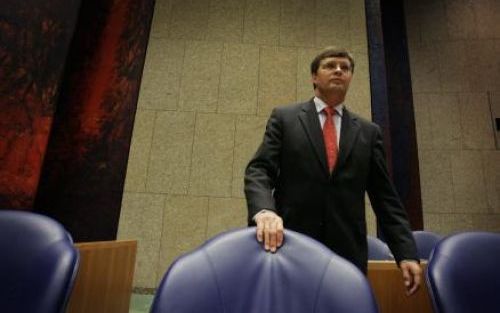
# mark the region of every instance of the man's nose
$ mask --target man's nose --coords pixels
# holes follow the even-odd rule
[[[343,72],[340,66],[341,65],[338,65],[334,67],[334,73],[337,74],[342,74]]]

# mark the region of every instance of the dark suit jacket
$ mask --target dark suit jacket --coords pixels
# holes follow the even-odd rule
[[[380,129],[377,125],[350,112],[344,108],[342,120],[338,161],[331,176],[328,171],[322,131],[314,102],[310,101],[274,109],[267,124],[263,141],[255,155],[246,168],[245,179],[245,192],[247,200],[249,224],[253,224],[252,217],[262,209],[271,209],[283,218],[285,227],[308,235],[322,242],[338,254],[348,259],[366,273],[367,264],[367,249],[365,207],[365,191],[367,191],[383,233],[397,261],[405,259],[418,259],[414,242],[405,211],[388,174]]]

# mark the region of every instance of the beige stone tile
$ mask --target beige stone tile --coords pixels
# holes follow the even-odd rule
[[[156,1],[154,8],[153,20],[152,21],[150,37],[150,43],[153,38],[167,38],[169,29],[168,24],[168,20],[171,13],[171,5],[172,5],[171,1]]]
[[[155,112],[153,111],[142,110],[138,109],[135,116],[134,127],[131,143],[127,166],[127,172],[125,182],[125,191],[145,191],[146,187],[147,173],[147,169],[150,153],[153,135],[153,129],[155,117]]]
[[[454,212],[455,206],[453,188],[453,181],[450,152],[441,150],[434,151],[430,150],[419,150],[419,158],[420,180],[422,201],[423,211],[425,214],[439,212]]]
[[[367,38],[366,27],[365,4],[363,0],[354,0],[350,2],[349,28],[349,42],[341,45],[346,45],[350,44],[349,48],[356,53],[361,53],[365,54],[368,53]]]
[[[420,21],[421,37],[423,43],[426,44],[432,43],[438,41],[443,41],[448,39],[448,32],[446,20],[446,9],[445,5],[443,1],[430,1],[422,6],[419,17]]]
[[[426,56],[428,63],[426,66],[439,70],[441,81],[433,81],[432,83],[437,85],[440,83],[443,92],[466,92],[470,89],[469,84],[470,68],[465,68],[470,65],[465,52],[465,45],[463,41],[456,41],[452,42],[443,42],[433,47],[434,51],[431,54]]]
[[[408,0],[404,0],[404,3],[405,15],[412,14],[419,14],[421,10],[420,8],[422,3],[421,1]]]
[[[244,10],[245,2],[246,1],[238,0],[211,0],[210,3],[211,7],[220,8],[224,8],[234,10],[239,9]]]
[[[274,45],[279,43],[280,16],[281,12],[280,7],[280,1],[270,0],[247,0],[246,2],[244,22],[244,30],[243,39],[244,43],[263,44],[269,44]]]
[[[433,132],[431,120],[432,109],[429,99],[431,95],[424,93],[413,93],[413,102],[415,118],[415,123],[417,135],[417,143],[419,151],[429,150],[433,150]]]
[[[469,53],[466,58],[466,70],[468,75],[470,90],[474,92],[486,92],[500,89],[498,81],[500,78],[500,59],[498,56],[500,52],[500,45],[496,46],[500,41],[492,40],[470,40],[465,43],[465,51],[474,51],[474,53]]]
[[[500,19],[500,2],[496,0],[477,0],[472,3],[474,9],[476,20],[477,32],[478,38],[500,38],[500,25],[498,22]]]
[[[219,101],[217,111],[223,113],[256,114],[257,110],[257,94],[259,63],[259,47],[255,45],[241,44],[225,44],[223,54]]]
[[[424,215],[425,229],[444,235],[448,235],[459,232],[472,231],[481,231],[500,232],[500,214],[469,214],[465,213],[463,214],[432,214]]]
[[[438,234],[444,235],[448,235],[459,232],[470,231],[474,230],[474,225],[470,215],[465,213],[459,214],[446,213],[444,214],[432,214],[424,213],[424,229],[428,231],[434,232]]]
[[[324,10],[331,14],[331,16],[343,15],[344,14],[349,14],[351,6],[358,5],[356,6],[362,5],[364,0],[316,0],[316,11]]]
[[[500,214],[496,213],[497,214],[476,214],[472,215],[472,221],[474,226],[474,230],[481,231],[496,232],[500,232]]]
[[[453,152],[451,156],[453,184],[455,203],[455,212],[478,213],[484,213],[488,212],[487,193],[485,182],[485,177],[483,171],[483,162],[481,152],[477,151],[463,151]]]
[[[204,242],[206,237],[208,210],[208,198],[204,197],[176,196],[168,196],[165,204],[163,218],[163,230],[161,239],[160,260],[157,270],[157,277],[159,281],[172,262],[180,256],[193,250],[198,247]]]
[[[244,194],[243,190],[244,186],[244,171],[250,160],[256,152],[263,139],[263,136],[267,120],[267,117],[238,116],[236,123],[233,170],[232,189],[232,198],[244,198]]]
[[[118,233],[118,239],[134,239],[159,240],[159,235],[161,232],[161,223],[157,223],[158,219],[161,219],[164,200],[165,196],[145,193],[141,193],[125,192],[123,196]],[[149,225],[148,227],[144,227],[145,224]]]
[[[175,110],[177,107],[184,54],[184,43],[181,41],[176,41],[159,38],[150,38],[141,86],[138,105],[138,108],[158,110]]]
[[[410,66],[413,92],[417,93],[430,92],[440,92],[440,79],[439,64],[436,60],[436,51],[437,47],[433,44],[428,46],[423,46],[416,50],[409,51],[410,57]]]
[[[156,268],[158,263],[159,257],[160,240],[162,231],[162,224],[163,208],[165,200],[165,196],[143,193],[131,193],[125,192],[122,201],[120,221],[117,238],[120,240],[138,240],[138,245],[137,258],[133,285],[137,287],[146,287],[151,288],[156,287]]]
[[[189,191],[189,195],[204,195],[218,197],[229,197],[231,193],[233,158],[234,137],[235,127],[234,116],[230,115],[203,114],[199,113],[196,119],[195,137],[193,149],[193,155]]]
[[[186,48],[179,103],[180,110],[185,111],[214,112],[216,111],[219,92],[219,85],[223,44],[221,43],[213,43],[197,41],[186,42]]]
[[[488,208],[489,206],[490,213],[500,214],[500,150],[495,150],[493,151],[483,151],[482,154],[486,188],[487,192]]]
[[[452,149],[461,149],[462,133],[460,125],[460,97],[456,94],[429,94],[428,98],[429,102],[432,131],[432,138],[433,148],[437,150]]]
[[[367,203],[366,208],[366,216],[367,230],[367,234],[373,236],[377,236],[377,221],[376,216],[373,210],[369,201],[368,199],[366,202]]]
[[[207,235],[207,239],[208,239],[222,232],[228,231],[232,229],[245,227],[247,224],[247,211],[246,202],[244,199],[224,198],[210,198],[209,201]]]
[[[491,77],[492,77],[491,81],[488,81],[488,87],[490,91],[495,92],[500,92],[500,84],[498,84],[498,81],[500,81],[500,58],[496,57],[495,57],[491,60],[492,68],[492,73]],[[494,39],[494,52],[496,56],[500,55],[500,39],[496,39],[495,41]],[[500,34],[499,36],[496,38],[500,38]]]
[[[297,52],[295,48],[265,47],[261,47],[260,56],[259,78],[258,101],[258,114],[268,116],[274,107],[278,105],[288,104],[295,101],[296,96],[297,64]]]
[[[297,51],[297,88],[296,86],[297,92],[296,101],[301,102],[306,101],[314,96],[314,92],[313,87],[311,80],[310,64],[314,58],[321,50],[320,48],[298,48]]]
[[[463,149],[494,149],[495,147],[494,133],[487,94],[481,93],[461,94],[460,99],[461,122],[463,135]]]
[[[446,18],[449,38],[454,39],[472,39],[477,38],[477,30],[474,13],[473,1],[465,0],[445,0],[446,12]]]
[[[164,112],[159,112],[155,125],[150,163],[148,173],[147,190],[152,192],[182,194],[186,194],[188,190],[189,174],[191,163],[191,157],[194,134],[195,115],[191,112],[178,112],[166,111]]]
[[[207,40],[212,41],[217,41],[237,43],[241,43],[243,40],[243,32],[244,12],[243,1],[236,1],[235,4],[240,4],[240,6],[217,5],[211,4],[210,9],[207,33]]]
[[[289,46],[314,47],[315,43],[315,36],[314,38],[316,20],[315,17],[315,1],[307,0],[283,0],[281,7],[280,34],[280,45]]]
[[[350,40],[350,30],[349,26],[350,18],[349,14],[342,14],[338,12],[333,13],[332,11],[337,11],[333,6],[317,6],[316,11],[315,41],[316,39],[315,46],[322,48],[329,46],[349,47],[351,43]],[[317,0],[320,2],[325,2],[322,0]],[[331,17],[335,15],[335,19]]]
[[[422,40],[420,24],[421,19],[419,14],[413,13],[409,13],[409,9],[406,9],[406,16],[405,14],[407,31],[408,49],[411,51],[419,48],[421,44]]]
[[[368,56],[365,54],[357,53],[354,55],[356,64],[354,73],[345,102],[349,109],[355,112],[365,118],[371,121],[371,98],[369,76],[369,71]]]
[[[200,0],[171,0],[171,7],[168,22],[168,37],[172,39],[197,40],[204,40],[206,37],[206,32],[208,28],[209,8],[210,1]]]

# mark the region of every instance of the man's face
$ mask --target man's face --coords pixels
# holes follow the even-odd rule
[[[353,74],[351,70],[351,65],[348,58],[340,57],[329,57],[322,60],[316,73],[312,75],[312,82],[316,85],[317,91],[324,95],[334,92],[342,92],[344,95],[347,91]]]

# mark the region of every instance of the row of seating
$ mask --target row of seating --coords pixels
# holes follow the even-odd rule
[[[421,260],[425,260],[429,259],[431,252],[435,246],[442,238],[442,236],[432,232],[426,231],[413,231],[413,235],[415,239],[417,250],[418,255]],[[368,248],[368,256],[370,260],[394,260],[394,257],[386,243],[380,239],[372,236],[367,236]]]
[[[246,228],[225,233],[213,238],[197,249],[181,257],[169,268],[156,292],[151,313],[216,313],[220,312],[231,313],[276,312],[281,313],[334,312],[338,313],[349,312],[372,313],[378,312],[376,301],[366,277],[353,265],[313,239],[286,229],[285,245],[275,253],[266,253],[255,239],[255,228]],[[37,214],[15,211],[0,211],[0,311],[12,313],[43,313],[64,312],[78,270],[79,256],[69,235],[61,225],[52,219]],[[431,253],[426,277],[436,313],[500,313],[500,305],[496,296],[500,287],[500,234],[477,232],[456,234],[440,240]]]

